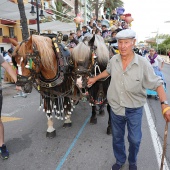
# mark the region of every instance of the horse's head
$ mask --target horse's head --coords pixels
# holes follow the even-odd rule
[[[83,42],[80,42],[73,50],[71,54],[74,66],[74,81],[75,81],[77,86],[80,90],[83,95],[89,94],[87,92],[87,77],[91,77],[98,73],[106,68],[107,63],[109,59],[109,53],[107,48],[102,37],[98,35],[92,35],[94,36],[84,38]]]
[[[17,84],[20,86],[24,87],[24,91],[26,92],[31,91],[32,87],[32,84],[36,82],[38,84],[38,79],[40,75],[45,79],[50,79],[54,78],[56,74],[57,66],[56,57],[53,48],[52,40],[50,38],[36,35],[32,35],[27,41],[23,41],[21,44],[16,47],[14,51],[13,56],[17,64],[18,70],[18,75]]]
[[[29,40],[26,40],[22,42],[16,46],[14,51],[13,54],[13,62],[15,66],[16,66],[18,70],[17,81],[17,85],[22,87],[24,91],[25,92],[30,93],[32,89],[32,85],[31,81],[33,77],[33,74],[31,70],[34,70],[35,66],[35,59],[33,59],[33,51],[31,45],[32,47],[32,37],[30,37]],[[34,58],[36,58],[35,56]]]

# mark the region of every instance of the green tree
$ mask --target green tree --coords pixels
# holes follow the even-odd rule
[[[27,20],[25,12],[25,8],[24,5],[23,0],[17,0],[18,4],[18,6],[20,14],[20,20],[22,28],[22,32],[23,40],[25,40],[29,37],[29,33],[28,29]]]
[[[108,9],[110,12],[114,9],[118,7],[122,7],[124,3],[123,4],[122,0],[99,0],[101,1],[97,0],[89,0],[89,2],[92,6],[92,10],[95,10],[95,14],[97,17],[98,19],[98,12],[101,7],[104,6],[104,10]]]
[[[124,4],[122,0],[105,0],[104,5],[104,9],[107,10],[109,9],[111,11],[116,8],[119,7],[123,7]]]

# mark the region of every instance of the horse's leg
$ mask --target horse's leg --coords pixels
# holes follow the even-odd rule
[[[100,106],[99,110],[99,114],[100,116],[104,116],[105,115],[104,106],[105,105],[100,105],[99,108]]]
[[[111,109],[110,105],[108,103],[107,108],[107,109],[109,117],[108,121],[107,134],[110,135],[112,134],[111,123],[110,109]]]
[[[46,132],[46,137],[50,138],[54,138],[56,135],[56,131],[53,126],[53,121],[51,117],[50,119],[47,115],[48,120],[47,125],[48,125],[47,134]]]
[[[72,126],[71,115],[71,102],[70,98],[66,97],[64,99],[64,110],[65,120],[63,126],[64,127],[71,127]]]
[[[93,124],[97,124],[97,120],[96,111],[96,106],[92,106],[92,115],[90,119],[90,123]]]
[[[53,126],[53,123],[51,109],[52,111],[50,104],[50,98],[49,97],[45,97],[44,100],[44,110],[45,110],[48,121],[47,124],[48,126],[46,134],[46,137],[50,138],[54,138],[56,135],[56,131]]]

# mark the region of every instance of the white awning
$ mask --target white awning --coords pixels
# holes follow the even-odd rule
[[[47,30],[56,31],[62,31],[60,32],[67,31],[75,31],[76,29],[76,24],[74,23],[67,23],[59,21],[51,21],[53,22],[40,23],[40,31],[49,31]],[[33,24],[35,25],[29,25],[28,28],[30,29],[37,30],[37,24]]]
[[[5,19],[16,20],[20,20],[20,13],[18,8],[18,4],[11,2],[7,0],[0,0],[0,19]],[[28,3],[28,4],[23,5],[25,6],[25,10],[26,18],[29,19],[36,19],[36,13],[35,16],[32,16],[31,13],[30,14],[32,4]],[[48,12],[43,11],[44,13],[45,18],[47,16],[51,16],[51,14],[46,13]]]

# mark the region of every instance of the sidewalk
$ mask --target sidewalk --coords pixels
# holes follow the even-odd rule
[[[170,60],[168,56],[164,55],[160,55],[164,60],[166,64],[170,64]]]
[[[1,82],[2,84],[2,89],[12,86],[16,86],[15,85],[14,83],[5,82],[2,78]]]

